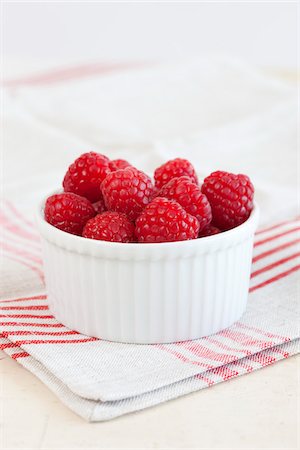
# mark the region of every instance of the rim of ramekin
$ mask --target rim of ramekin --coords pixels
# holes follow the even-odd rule
[[[47,240],[59,246],[64,247],[70,250],[78,251],[78,245],[80,245],[80,253],[90,253],[101,252],[101,249],[120,252],[135,251],[135,252],[150,253],[158,249],[162,252],[167,251],[185,249],[192,249],[220,244],[225,242],[229,243],[233,241],[240,241],[247,236],[257,228],[259,217],[259,208],[255,200],[253,203],[253,209],[248,219],[240,225],[232,229],[211,236],[203,237],[196,239],[182,241],[155,243],[123,243],[95,240],[68,233],[55,227],[47,222],[44,217],[44,208],[45,202],[49,195],[47,195],[40,201],[36,217],[38,228],[42,236]],[[52,195],[60,192],[56,191],[49,194]]]

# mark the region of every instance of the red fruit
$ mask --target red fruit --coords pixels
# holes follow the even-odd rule
[[[193,239],[197,238],[199,231],[199,222],[195,217],[187,213],[176,201],[167,199],[160,197],[156,197],[143,211],[136,221],[136,228],[135,232],[138,242],[150,243],[179,241]]]
[[[153,195],[153,186],[150,178],[144,173],[134,168],[129,168],[112,172],[107,176],[103,182],[101,187],[106,207],[109,210],[121,212],[127,215],[130,220],[134,221],[139,215],[145,207],[151,200]]]
[[[199,186],[192,182],[190,178],[186,176],[174,178],[162,187],[158,195],[176,201],[190,214],[194,216],[198,219],[200,226],[200,232],[211,223],[212,216],[211,207],[205,195],[201,191]]]
[[[176,177],[187,176],[196,184],[198,184],[197,176],[194,168],[192,164],[186,159],[177,158],[167,162],[155,170],[154,176],[155,182],[156,187],[160,188],[172,179]]]
[[[201,189],[208,199],[212,208],[213,222],[220,230],[227,230],[236,227],[247,220],[253,208],[254,188],[248,176],[240,174],[237,175],[222,171],[217,171],[206,177]]]
[[[153,198],[159,196],[160,190],[161,189],[158,189],[155,185],[153,188]]]
[[[46,201],[44,212],[45,220],[52,225],[64,231],[72,234],[81,235],[84,226],[88,220],[95,216],[95,211],[90,201],[85,198],[72,193],[62,193],[50,196]]]
[[[221,231],[216,227],[212,225],[210,225],[205,228],[199,233],[199,237],[205,237],[210,236],[221,233]]]
[[[111,171],[115,171],[117,170],[124,169],[127,167],[131,167],[131,164],[125,160],[123,159],[117,159],[115,160],[111,160],[109,163],[109,167]]]
[[[101,195],[101,197],[97,202],[93,203],[93,205],[94,209],[97,214],[101,214],[106,211],[106,208],[103,197]]]
[[[65,175],[63,182],[64,192],[72,192],[87,198],[92,202],[98,201],[101,196],[100,186],[105,177],[110,173],[109,164],[109,160],[106,156],[93,152],[83,154],[73,162],[69,167]]]
[[[86,238],[115,242],[122,242],[126,243],[134,241],[134,225],[128,219],[125,214],[114,212],[108,212],[108,211],[98,215],[87,222],[83,230],[82,236]]]

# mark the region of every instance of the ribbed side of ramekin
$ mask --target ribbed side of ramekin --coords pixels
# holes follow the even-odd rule
[[[248,292],[254,232],[257,224],[258,212],[256,206],[248,221],[239,227],[222,234],[191,241],[161,244],[118,244],[91,240],[67,234],[47,224],[39,212],[38,223],[41,232],[49,306],[56,318],[67,326],[82,333],[108,340],[131,343],[163,343],[194,339],[217,332],[227,327],[240,318],[246,307]]]

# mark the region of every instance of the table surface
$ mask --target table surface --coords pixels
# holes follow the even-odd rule
[[[90,424],[73,413],[65,406],[34,376],[15,361],[0,351],[1,402],[2,406],[2,442],[0,448],[9,449],[106,449],[156,448],[161,449],[187,448],[208,449],[297,449],[297,417],[299,395],[299,369],[300,357],[296,356],[249,374],[136,413],[126,415],[110,421]]]

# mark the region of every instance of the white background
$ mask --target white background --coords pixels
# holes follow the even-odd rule
[[[297,3],[285,1],[230,2],[83,2],[3,2],[3,38],[4,56],[6,64],[14,62],[22,63],[37,62],[44,64],[51,62],[65,63],[96,60],[163,60],[211,54],[229,55],[266,67],[292,69],[296,69],[297,39]]]

